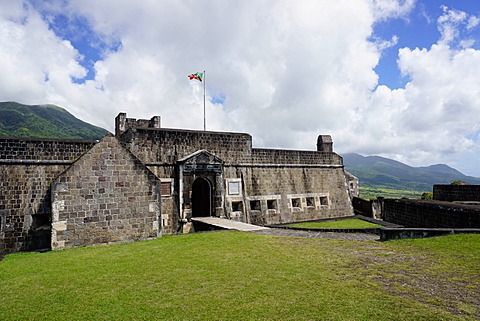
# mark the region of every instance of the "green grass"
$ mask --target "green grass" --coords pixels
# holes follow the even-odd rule
[[[269,236],[238,232],[215,232],[189,235],[163,237],[155,240],[41,253],[23,253],[6,256],[0,263],[0,320],[469,320],[479,319],[480,235],[458,235],[428,239],[383,242],[369,241],[349,241]]]
[[[416,199],[420,199],[423,192],[426,191],[408,190],[403,190],[391,189],[382,187],[378,187],[360,186],[359,191],[360,197],[364,199],[376,199],[377,197],[381,197],[393,199],[405,198]]]
[[[315,222],[304,222],[291,224],[287,225],[291,227],[302,228],[336,228],[340,229],[363,228],[373,228],[380,227],[380,225],[372,223],[355,218],[351,218],[349,219],[333,220],[329,221]]]

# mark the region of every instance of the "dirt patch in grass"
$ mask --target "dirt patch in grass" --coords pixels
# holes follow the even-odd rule
[[[434,307],[439,307],[457,315],[480,320],[480,280],[480,274],[468,271],[452,269],[451,265],[446,265],[442,257],[438,257],[436,253],[427,249],[420,250],[412,248],[399,249],[390,247],[388,243],[377,243],[367,242],[358,247],[349,249],[340,249],[344,254],[346,250],[357,258],[349,267],[358,269],[358,276],[367,282],[371,282],[370,286],[380,286],[383,291],[391,295],[404,297]]]

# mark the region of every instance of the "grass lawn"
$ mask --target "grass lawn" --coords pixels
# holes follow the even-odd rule
[[[436,238],[382,242],[374,241],[349,241],[271,236],[240,232],[214,232],[177,236],[168,236],[155,240],[94,247],[88,247],[42,253],[25,253],[8,255],[0,263],[0,320],[474,320],[480,318],[480,235],[456,235]]]
[[[427,191],[407,190],[399,190],[382,187],[359,186],[360,197],[364,199],[375,199],[380,196],[386,198],[400,199],[404,197],[412,199],[420,199],[423,192],[431,192],[431,190]]]
[[[356,218],[350,218],[348,219],[334,220],[318,222],[304,222],[291,224],[287,225],[291,227],[302,228],[343,228],[347,229],[354,228],[373,228],[380,227],[380,225],[372,223]]]

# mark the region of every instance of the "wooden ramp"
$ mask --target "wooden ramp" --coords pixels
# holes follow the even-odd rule
[[[247,232],[265,230],[269,230],[269,228],[261,226],[245,223],[234,221],[228,219],[224,219],[216,217],[194,217],[190,220],[207,224],[226,229],[232,230],[245,231]]]

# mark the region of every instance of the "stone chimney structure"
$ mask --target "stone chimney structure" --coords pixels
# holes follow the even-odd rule
[[[322,152],[333,152],[333,141],[330,135],[319,135],[317,141],[317,151]]]

